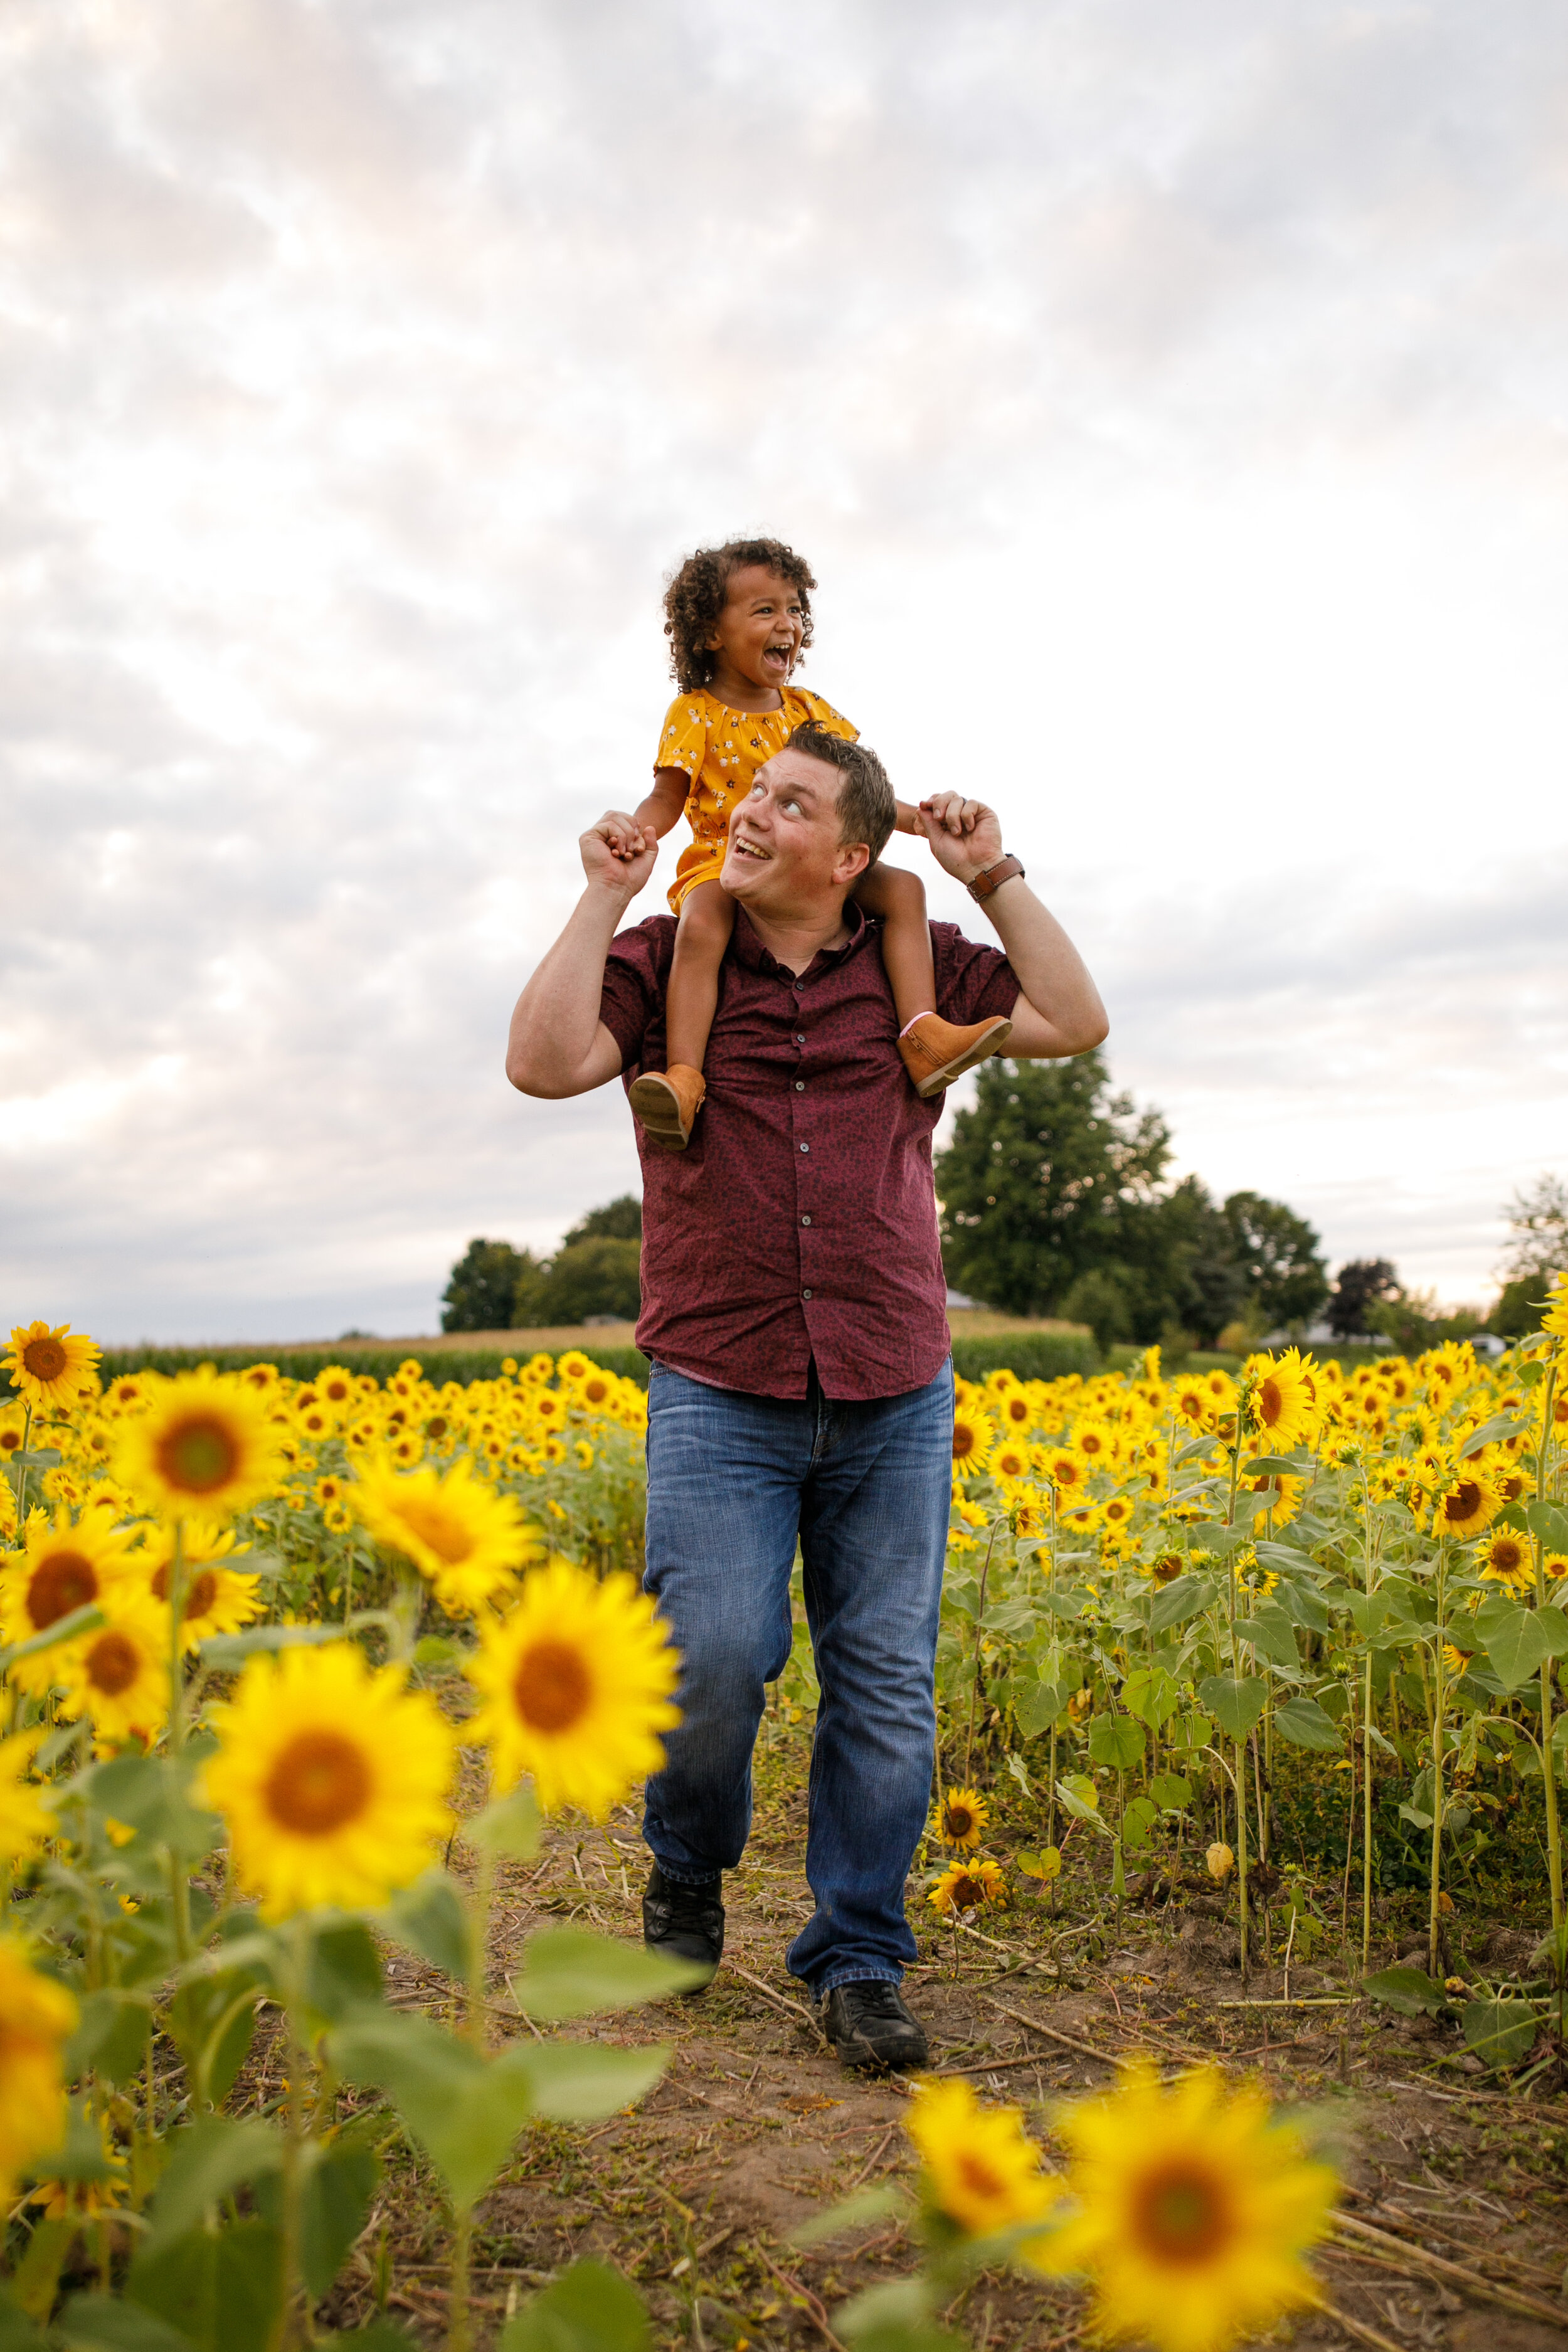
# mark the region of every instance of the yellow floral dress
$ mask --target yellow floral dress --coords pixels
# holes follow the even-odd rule
[[[694,837],[680,856],[668,901],[678,917],[689,893],[698,884],[718,878],[725,856],[729,824],[735,803],[750,793],[758,769],[782,749],[794,729],[810,720],[837,737],[855,740],[858,730],[822,698],[791,684],[784,688],[781,708],[768,714],[731,711],[702,688],[676,698],[667,713],[654,767],[681,769],[690,781],[684,810]]]

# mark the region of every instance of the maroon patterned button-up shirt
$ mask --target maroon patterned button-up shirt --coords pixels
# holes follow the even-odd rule
[[[639,1348],[676,1370],[721,1387],[786,1399],[805,1396],[811,1359],[826,1396],[864,1401],[929,1383],[950,1351],[930,1146],[942,1102],[917,1097],[897,1049],[898,1021],[875,923],[847,901],[848,942],[817,954],[798,979],[763,947],[742,908],[738,908],[706,1062],[707,1097],[687,1151],[668,1154],[639,1139],[645,1190]],[[600,1015],[621,1048],[624,1081],[665,1064],[664,998],[677,925],[660,915],[616,936],[608,952]],[[938,1013],[958,1024],[1010,1013],[1020,991],[1000,950],[970,941],[952,924],[931,923]]]

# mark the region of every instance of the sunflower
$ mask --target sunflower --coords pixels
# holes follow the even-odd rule
[[[1252,1414],[1259,1437],[1275,1453],[1288,1452],[1314,1435],[1318,1421],[1316,1365],[1292,1347],[1278,1357],[1264,1355],[1249,1359],[1244,1371],[1253,1381]]]
[[[32,1969],[20,1939],[0,1936],[0,2202],[9,2202],[18,2176],[37,2158],[57,2147],[66,2134],[68,2113],[61,2062],[63,2045],[77,2025],[77,2001],[66,1989]]]
[[[1208,1391],[1199,1380],[1183,1380],[1173,1384],[1171,1392],[1171,1408],[1176,1420],[1191,1431],[1200,1432],[1207,1426],[1214,1406]]]
[[[1157,1583],[1165,1584],[1175,1580],[1185,1571],[1186,1562],[1184,1555],[1178,1551],[1164,1549],[1158,1552],[1150,1559],[1142,1564],[1142,1571]]]
[[[983,2108],[973,2087],[965,2082],[918,2081],[904,2126],[922,2158],[921,2192],[924,2203],[964,2236],[984,2237],[1046,2216],[1064,2195],[1064,2182],[1041,2169],[1041,2149],[1025,2134],[1021,2111],[1015,2107]],[[1021,2249],[1027,2260],[1039,2250],[1033,2241]]]
[[[972,1849],[977,1846],[989,1821],[988,1808],[983,1798],[973,1788],[944,1791],[939,1811],[939,1829],[942,1839],[947,1845]]]
[[[118,1475],[149,1508],[172,1517],[197,1515],[205,1519],[228,1518],[274,1490],[279,1471],[279,1437],[263,1400],[238,1381],[205,1369],[156,1383],[147,1412],[125,1423],[119,1450]]]
[[[183,1524],[183,1557],[185,1589],[182,1617],[184,1647],[192,1651],[211,1636],[237,1632],[262,1613],[258,1575],[237,1569],[231,1563],[236,1541],[232,1531],[196,1519]],[[148,1587],[154,1600],[168,1604],[174,1547],[172,1534],[160,1533],[148,1552],[140,1556],[149,1567]]]
[[[149,1597],[127,1596],[118,1601],[111,1623],[64,1647],[57,1672],[64,1691],[60,1713],[68,1717],[89,1717],[100,1741],[119,1743],[137,1738],[149,1742],[163,1724],[169,1706],[169,1612]]]
[[[556,1370],[562,1378],[574,1384],[586,1378],[596,1367],[579,1350],[569,1350],[558,1359]]]
[[[1298,2131],[1272,2121],[1267,2098],[1252,2086],[1230,2094],[1217,2067],[1201,2067],[1165,2088],[1149,2060],[1129,2063],[1114,2094],[1065,2109],[1057,2125],[1073,2157],[1067,2182],[1078,2209],[1048,2247],[1048,2269],[1089,2272],[1095,2282],[1097,2326],[1109,2337],[1141,2337],[1166,2352],[1207,2352],[1266,2332],[1286,2310],[1318,2304],[1321,2293],[1301,2257],[1326,2232],[1338,2186],[1332,2168],[1309,2159]]]
[[[1269,1495],[1268,1515],[1275,1528],[1280,1528],[1295,1517],[1300,1509],[1305,1481],[1286,1474],[1272,1474],[1242,1482],[1243,1487],[1256,1493]]]
[[[1081,1490],[1086,1485],[1088,1474],[1085,1465],[1075,1454],[1064,1448],[1047,1452],[1039,1472],[1059,1494]]]
[[[29,1511],[24,1552],[7,1555],[0,1574],[0,1639],[8,1643],[26,1643],[79,1608],[94,1604],[112,1612],[123,1595],[135,1591],[129,1534],[105,1524],[102,1513],[89,1512],[74,1527],[64,1508],[57,1512],[52,1529],[43,1510]],[[48,1650],[12,1663],[6,1673],[21,1691],[40,1694],[48,1689],[58,1675],[60,1652]]]
[[[1004,1872],[994,1861],[986,1858],[970,1862],[953,1862],[943,1873],[928,1899],[932,1906],[947,1916],[986,1907],[1006,1907],[1006,1885]]]
[[[477,1476],[470,1458],[459,1457],[444,1475],[428,1466],[403,1475],[384,1462],[367,1464],[347,1498],[372,1537],[385,1549],[402,1555],[433,1582],[440,1604],[451,1615],[470,1615],[511,1590],[514,1571],[540,1553],[541,1545],[516,1501]]]
[[[657,1734],[680,1720],[672,1695],[679,1679],[679,1660],[652,1601],[626,1573],[600,1579],[558,1556],[525,1577],[517,1606],[499,1623],[486,1628],[480,1652],[464,1669],[485,1702],[465,1732],[489,1743],[496,1785],[505,1791],[527,1772],[546,1811],[574,1803],[601,1822],[636,1782],[661,1767],[666,1752]]]
[[[42,1801],[42,1790],[26,1778],[47,1727],[41,1725],[0,1742],[0,1862],[11,1866],[30,1857],[56,1831],[55,1817]]]
[[[1080,1421],[1074,1433],[1073,1444],[1078,1454],[1094,1468],[1108,1466],[1116,1457],[1117,1450],[1114,1432],[1108,1423]]]
[[[342,1419],[355,1409],[358,1398],[354,1376],[346,1367],[330,1363],[320,1371],[312,1384],[323,1404]]]
[[[574,1382],[581,1401],[595,1412],[616,1400],[616,1378],[596,1366],[590,1366],[588,1372]]]
[[[1126,1528],[1134,1515],[1135,1505],[1132,1499],[1123,1495],[1113,1495],[1101,1505],[1100,1519],[1103,1528],[1117,1531]]]
[[[1527,1538],[1509,1528],[1495,1530],[1479,1548],[1478,1563],[1480,1575],[1486,1580],[1500,1582],[1521,1591],[1533,1583],[1533,1564],[1531,1548]]]
[[[71,1334],[68,1323],[52,1328],[41,1320],[28,1326],[12,1328],[11,1350],[0,1362],[0,1370],[9,1374],[13,1387],[35,1408],[47,1404],[68,1410],[76,1403],[83,1385],[91,1379],[102,1351],[86,1334]]]
[[[996,1401],[998,1415],[1005,1426],[1017,1433],[1026,1432],[1034,1419],[1034,1406],[1028,1392],[1021,1388],[1013,1388]]]
[[[39,2179],[25,2201],[29,2208],[42,2208],[40,2219],[80,2222],[96,2220],[124,2206],[130,2186],[126,2164],[116,2148],[107,2118],[98,2119],[99,2149],[106,2173],[93,2179]]]
[[[967,1402],[955,1404],[952,1444],[954,1466],[962,1475],[986,1467],[994,1436],[994,1424],[987,1414],[977,1407]]]
[[[1504,1497],[1494,1482],[1477,1463],[1460,1464],[1436,1485],[1432,1530],[1436,1535],[1465,1538],[1478,1534],[1496,1517],[1504,1506]]]
[[[202,1800],[226,1818],[236,1875],[271,1921],[319,1906],[374,1906],[423,1874],[452,1820],[446,1801],[454,1763],[454,1733],[427,1693],[407,1691],[401,1666],[371,1667],[358,1645],[345,1641],[316,1647],[297,1646],[250,1661],[229,1700],[211,1713],[220,1745],[201,1776]]]
[[[988,1465],[993,1475],[1001,1480],[1016,1482],[1027,1477],[1031,1465],[1030,1452],[1026,1445],[1010,1437],[1003,1437],[993,1448]]]
[[[1568,1336],[1568,1269],[1554,1275],[1542,1316],[1542,1329],[1561,1338]]]
[[[335,1534],[348,1533],[353,1524],[353,1515],[345,1505],[340,1502],[327,1505],[323,1510],[323,1526],[328,1532]]]

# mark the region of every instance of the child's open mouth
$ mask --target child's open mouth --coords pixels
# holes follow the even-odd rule
[[[770,669],[781,669],[787,674],[793,663],[794,650],[792,646],[769,645],[764,650],[763,658],[765,667]]]

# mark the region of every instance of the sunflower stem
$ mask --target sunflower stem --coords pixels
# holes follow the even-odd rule
[[[1561,1826],[1552,1743],[1553,1706],[1552,1689],[1552,1660],[1543,1658],[1540,1670],[1542,1766],[1553,1937],[1561,1941],[1564,1913]],[[1561,1341],[1555,1340],[1544,1378],[1541,1438],[1537,1453],[1537,1500],[1547,1499],[1548,1468],[1553,1429],[1552,1410]],[[1543,1538],[1534,1531],[1537,1607],[1547,1606]]]
[[[27,1538],[27,1473],[32,1467],[31,1453],[33,1441],[33,1400],[29,1396],[22,1419],[22,1473],[16,1483],[16,1544],[19,1550],[26,1546]]]
[[[1445,1674],[1447,1538],[1439,1538],[1437,1579],[1437,1614],[1434,1649],[1433,1738],[1432,1767],[1432,1813],[1428,1937],[1428,1972],[1435,1979],[1438,1973],[1441,1891],[1441,1843],[1444,1814],[1443,1758],[1446,1704]]]
[[[176,1517],[174,1525],[173,1545],[168,1580],[170,1623],[168,1747],[171,1755],[177,1757],[184,1748],[186,1732],[183,1631],[187,1584],[184,1541],[184,1520]]]
[[[449,2352],[468,2352],[470,2340],[469,2305],[472,2223],[471,2208],[455,2209],[447,2345]]]
[[[310,1945],[308,1916],[299,1916],[286,1937],[285,2016],[289,2095],[286,2107],[281,2176],[281,2292],[279,2310],[272,2338],[273,2352],[291,2352],[303,2334],[300,2301],[301,2196],[306,2113],[304,2074],[305,2058],[300,2021],[304,2003]]]

